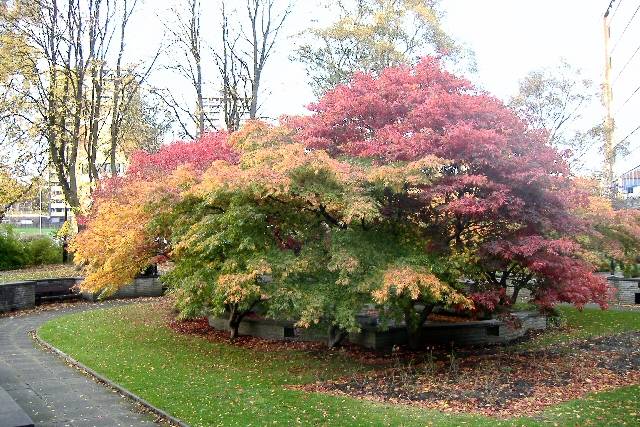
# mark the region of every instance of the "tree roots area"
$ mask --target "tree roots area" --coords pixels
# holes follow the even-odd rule
[[[414,365],[410,362],[381,371],[368,373],[363,375],[301,386],[303,390],[345,395],[374,400],[415,405],[447,411],[469,412],[501,417],[510,417],[535,414],[547,407],[567,400],[580,398],[586,394],[640,383],[640,332],[632,332],[609,337],[591,339],[542,350],[515,352],[467,352],[456,355],[453,351],[449,354],[435,353],[433,358]]]

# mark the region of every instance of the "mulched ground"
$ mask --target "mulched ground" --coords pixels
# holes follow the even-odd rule
[[[359,376],[296,387],[301,390],[349,396],[379,401],[417,405],[449,412],[468,412],[500,417],[535,414],[546,407],[583,396],[588,393],[607,390],[633,384],[640,384],[640,332],[632,332],[619,335],[592,339],[556,346],[549,349],[516,353],[497,350],[475,355],[469,352],[464,357],[439,353],[427,353],[427,360],[415,365],[407,364],[382,371],[378,370]]]
[[[333,356],[337,353],[341,354],[370,366],[387,366],[391,363],[388,357],[383,354],[354,345],[348,343],[336,349],[328,349],[325,343],[319,342],[307,342],[288,340],[272,340],[249,336],[239,336],[234,341],[230,340],[228,331],[222,331],[209,326],[207,318],[200,318],[180,321],[173,319],[171,314],[167,314],[167,325],[175,331],[182,334],[195,335],[202,337],[212,342],[223,343],[254,350],[268,352],[294,350],[304,351],[316,357],[325,358]],[[402,357],[409,357],[410,353],[406,352]]]

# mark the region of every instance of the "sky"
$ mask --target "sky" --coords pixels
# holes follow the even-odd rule
[[[583,71],[583,76],[601,84],[604,66],[603,15],[610,0],[442,0],[442,7],[446,15],[442,24],[448,33],[475,52],[478,73],[469,77],[473,82],[506,101],[517,92],[519,81],[532,70],[557,66],[563,58]],[[305,111],[304,106],[314,99],[306,78],[304,67],[290,58],[297,39],[296,35],[310,27],[330,22],[336,15],[332,10],[320,6],[317,0],[293,0],[293,10],[278,46],[265,70],[264,87],[265,102],[261,111],[265,116],[276,118],[283,114],[299,114]],[[133,19],[128,44],[129,54],[133,57],[151,57],[165,39],[162,21],[170,21],[173,14],[167,10],[176,2],[170,0],[146,0]],[[217,0],[203,0],[203,36],[214,41],[217,36],[219,4]],[[159,67],[150,83],[157,86],[173,87],[179,92],[187,93],[188,89],[172,75]],[[611,26],[620,29],[640,2],[639,0],[621,0],[621,6]],[[617,172],[640,163],[640,149],[618,161]],[[589,113],[595,124],[604,114],[604,110],[597,99]],[[629,29],[623,40],[633,49],[640,38]],[[602,162],[601,154],[595,151],[590,154],[589,167],[598,168]],[[179,59],[172,55],[162,55],[161,64],[168,64]],[[631,27],[640,30],[640,15]],[[629,66],[624,75],[639,75]],[[627,121],[638,117],[627,109]],[[235,0],[228,4],[240,6],[245,1]],[[621,46],[616,54],[622,58],[625,50]],[[640,78],[636,78],[626,85],[632,87]],[[212,77],[209,82],[212,89],[216,84]],[[622,87],[618,92],[623,93],[628,89]]]

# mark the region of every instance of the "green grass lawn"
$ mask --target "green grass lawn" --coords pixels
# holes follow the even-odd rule
[[[18,234],[25,235],[38,235],[40,234],[44,236],[54,236],[57,231],[60,227],[42,227],[42,229],[36,226],[37,227],[15,227],[14,229]]]
[[[43,266],[31,267],[15,270],[10,270],[0,271],[0,285],[4,283],[9,283],[19,281],[54,278],[61,278],[82,276],[82,273],[77,270],[73,264],[53,264]]]
[[[640,330],[640,311],[621,311],[616,309],[604,310],[593,308],[586,308],[580,311],[572,307],[563,306],[559,308],[561,317],[566,324],[565,328],[548,331],[534,338],[527,342],[515,347],[516,350],[525,349],[532,349],[546,347],[555,344],[559,344],[576,340],[623,332]]]
[[[639,425],[640,385],[588,396],[584,399],[558,405],[535,417],[503,420],[460,414],[452,414],[398,405],[387,405],[350,398],[288,390],[287,385],[302,384],[361,372],[367,368],[336,353],[315,355],[299,351],[258,351],[210,341],[197,337],[180,335],[167,328],[159,306],[146,303],[86,312],[57,318],[43,325],[39,331],[41,337],[93,369],[175,416],[194,426],[222,425],[227,426],[271,425],[382,426],[462,426],[523,426],[546,425],[574,426],[595,425]],[[586,311],[581,313],[569,308],[563,308],[570,325],[575,328],[572,338],[640,328],[640,313]]]

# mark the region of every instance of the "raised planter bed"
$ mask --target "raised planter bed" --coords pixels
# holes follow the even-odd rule
[[[521,326],[517,328],[497,319],[453,323],[439,322],[426,322],[424,328],[424,336],[425,344],[430,343],[437,344],[476,345],[506,343],[521,337],[530,330],[541,330],[547,328],[547,320],[545,316],[535,312],[521,312],[513,314],[520,322]],[[327,332],[318,328],[301,329],[295,327],[292,321],[251,318],[247,318],[242,321],[239,328],[239,334],[271,339],[309,341],[322,341],[327,339]],[[350,334],[348,340],[363,347],[378,350],[387,350],[396,345],[406,344],[407,340],[406,328],[402,326],[393,326],[385,329],[365,323],[361,328],[361,332]],[[210,316],[209,325],[217,329],[227,329],[227,319]]]

